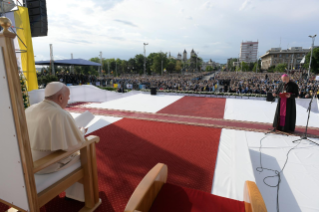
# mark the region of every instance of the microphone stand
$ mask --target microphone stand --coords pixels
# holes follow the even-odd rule
[[[307,110],[308,114],[307,124],[306,126],[304,135],[300,136],[300,139],[298,139],[292,142],[295,143],[299,141],[304,140],[310,141],[310,142],[315,144],[319,146],[319,143],[316,142],[309,139],[307,135],[307,132],[309,121],[311,109],[313,99],[317,97],[317,93],[318,89],[317,87],[314,91],[314,96],[312,97]]]

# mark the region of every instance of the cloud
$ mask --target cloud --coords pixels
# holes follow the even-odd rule
[[[210,10],[211,9],[215,6],[214,5],[212,1],[209,1],[205,2],[202,6],[202,8]]]
[[[113,21],[119,22],[126,25],[134,27],[139,27],[131,22],[123,20],[115,19]]]
[[[193,20],[194,19],[190,16],[186,18],[189,20]]]
[[[104,10],[109,10],[111,9],[118,4],[124,1],[125,0],[91,0],[91,1],[95,6],[100,7]],[[81,1],[84,2],[85,4],[89,4],[90,3],[86,0],[83,0],[85,1]]]
[[[250,5],[251,7],[252,2],[249,0],[245,0],[239,9],[239,11],[240,11],[247,9]]]
[[[68,39],[63,39],[60,41],[68,43],[80,44],[78,43],[87,44],[91,44],[92,42],[86,40],[82,40]]]
[[[110,39],[123,41],[126,40],[125,38],[121,37],[109,37]]]
[[[180,11],[181,14],[183,14],[185,10],[185,9],[182,8]]]

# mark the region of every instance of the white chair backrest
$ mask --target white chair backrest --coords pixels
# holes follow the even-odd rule
[[[18,140],[16,132],[17,132],[15,124],[15,121],[12,109],[13,109],[9,90],[8,80],[5,67],[3,53],[2,49],[1,47],[0,56],[0,98],[1,96],[0,105],[0,137],[1,135],[0,144],[0,192],[0,199],[27,211],[30,211],[29,206],[24,176],[23,172],[24,173],[21,160]]]

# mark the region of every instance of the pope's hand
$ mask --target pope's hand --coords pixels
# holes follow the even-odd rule
[[[286,98],[290,98],[291,95],[290,94],[286,94]]]

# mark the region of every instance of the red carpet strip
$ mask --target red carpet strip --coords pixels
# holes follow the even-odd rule
[[[135,120],[131,119],[123,119],[93,133],[95,135],[99,136],[101,140],[97,145],[97,160],[100,196],[102,200],[102,205],[95,211],[100,212],[123,212],[126,204],[129,198],[140,181],[154,165],[160,162],[167,164],[169,172],[168,177],[168,182],[180,186],[199,190],[207,192],[211,191],[220,136],[221,129],[192,126],[159,122]],[[64,200],[64,193],[42,207],[41,212],[74,212],[83,207],[83,203],[71,200]],[[1,212],[4,206],[0,204]]]
[[[218,196],[205,192],[188,188],[178,186],[167,183],[163,185],[163,186],[156,198],[149,212],[213,212],[245,212],[245,207],[244,202]]]
[[[194,97],[184,97],[179,100],[159,111],[158,113],[171,114],[181,115],[194,116],[201,117],[218,118],[222,119],[224,116],[224,111],[226,102],[226,98],[216,98]]]
[[[253,122],[241,121],[231,120],[212,118],[206,118],[191,116],[176,115],[170,114],[150,113],[146,113],[131,111],[127,111],[113,110],[96,108],[74,107],[66,109],[70,112],[81,113],[88,111],[96,115],[112,116],[128,118],[133,119],[148,120],[161,122],[165,122],[190,125],[210,127],[219,128],[224,128],[241,130],[261,132],[268,132],[272,128],[272,124],[267,123]],[[319,128],[309,127],[308,132],[309,137],[319,137]],[[301,136],[304,133],[305,127],[297,126],[293,135]]]

